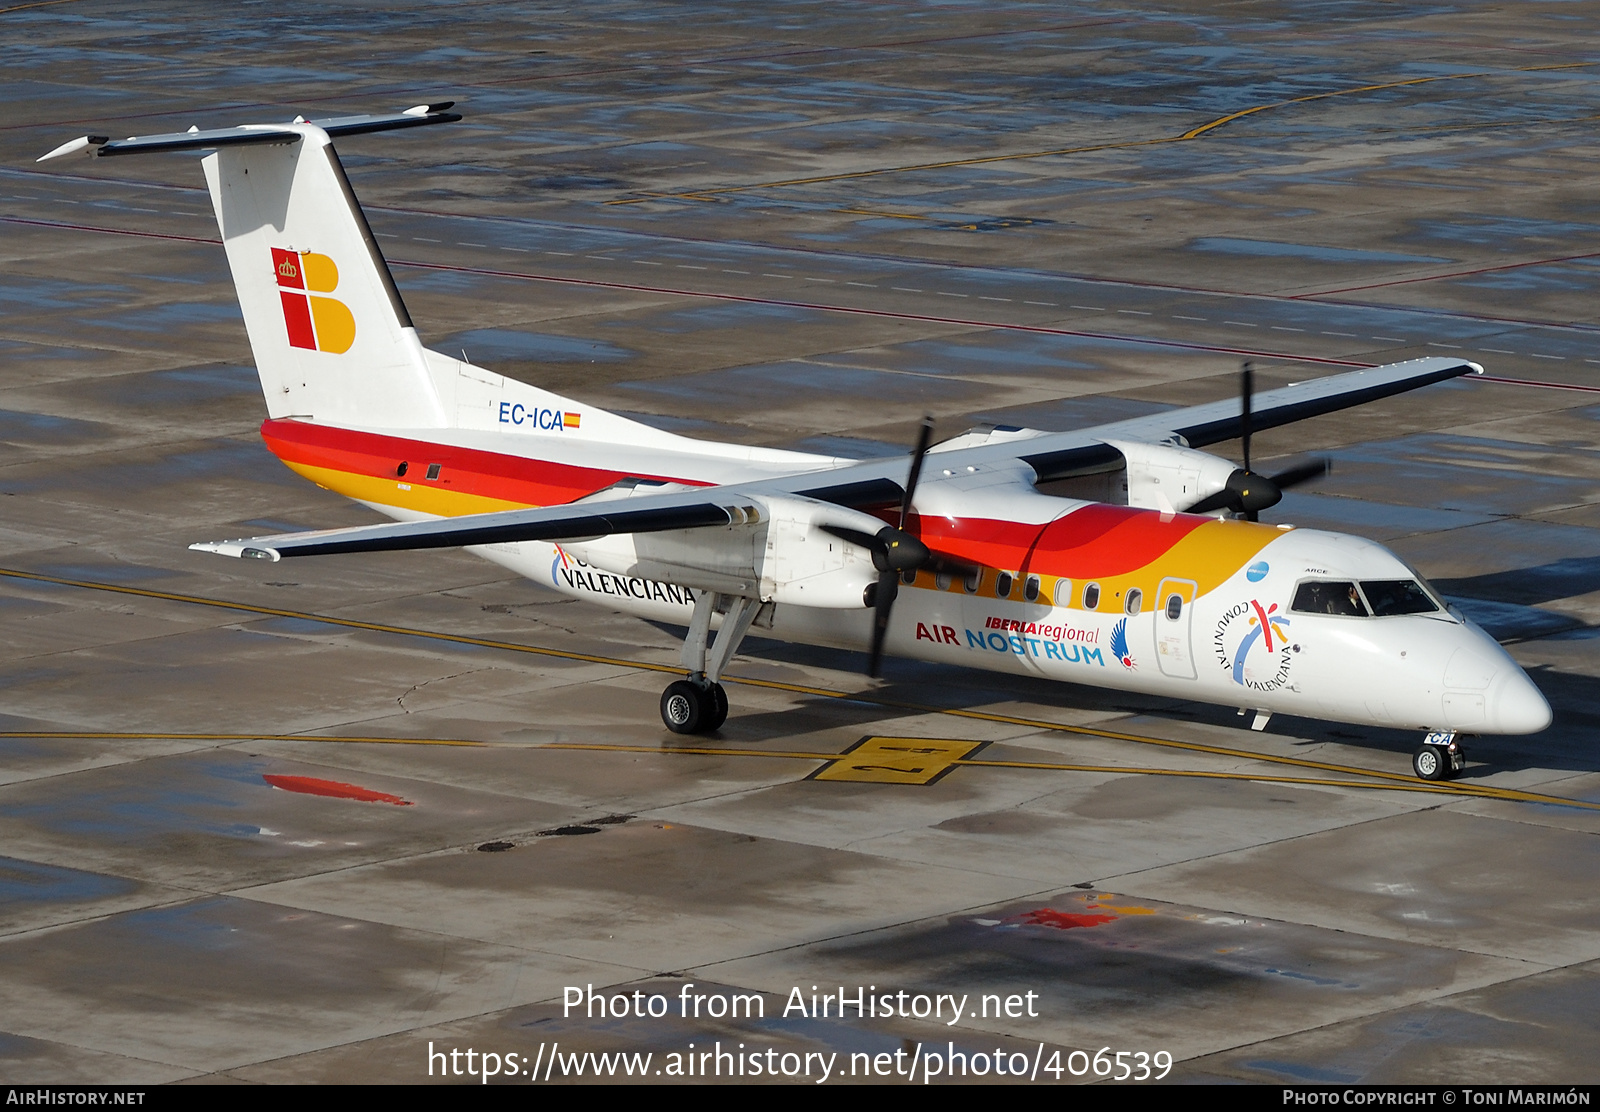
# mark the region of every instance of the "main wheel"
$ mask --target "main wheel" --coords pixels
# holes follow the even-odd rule
[[[1426,781],[1439,781],[1447,778],[1450,771],[1449,755],[1440,747],[1426,744],[1418,749],[1413,757],[1413,768],[1416,775]]]
[[[705,692],[708,703],[708,716],[701,728],[701,732],[708,733],[718,730],[726,721],[729,711],[729,702],[725,691],[721,684],[713,683]]]
[[[686,680],[678,680],[669,685],[661,696],[660,709],[663,722],[671,732],[682,734],[694,734],[707,730],[706,722],[714,716],[714,704],[705,688]]]

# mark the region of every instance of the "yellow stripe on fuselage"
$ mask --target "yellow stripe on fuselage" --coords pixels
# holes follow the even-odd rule
[[[519,503],[457,491],[424,479],[412,483],[387,477],[376,477],[309,465],[285,460],[285,464],[301,476],[322,487],[356,500],[441,517],[450,517],[515,509],[528,508]]]

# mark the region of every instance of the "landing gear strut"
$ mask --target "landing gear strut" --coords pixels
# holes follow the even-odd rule
[[[1413,756],[1413,768],[1416,775],[1425,781],[1441,781],[1455,778],[1463,768],[1465,762],[1464,749],[1460,744],[1455,733],[1451,731],[1435,731],[1427,735],[1422,745]]]
[[[729,705],[725,691],[719,681],[722,672],[745,635],[761,607],[761,600],[703,592],[696,598],[693,616],[680,660],[690,673],[687,679],[675,681],[662,693],[660,707],[663,722],[671,732],[682,734],[702,734],[718,730],[728,717]],[[723,619],[714,641],[711,642],[710,625],[713,612],[723,613]]]

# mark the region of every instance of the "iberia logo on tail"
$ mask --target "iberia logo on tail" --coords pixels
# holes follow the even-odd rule
[[[272,248],[271,253],[290,345],[297,348],[342,354],[352,346],[355,336],[355,321],[348,307],[336,298],[315,295],[333,293],[338,283],[338,270],[332,259],[325,255]]]

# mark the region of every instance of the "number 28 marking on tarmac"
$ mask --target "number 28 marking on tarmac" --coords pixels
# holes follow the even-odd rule
[[[952,770],[957,763],[985,746],[986,742],[920,738],[868,736],[807,778],[812,780],[921,785],[931,785]]]

